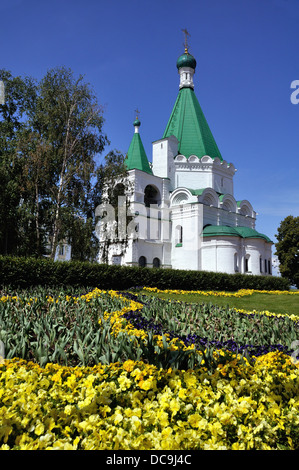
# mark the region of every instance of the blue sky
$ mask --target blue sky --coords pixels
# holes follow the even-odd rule
[[[133,135],[133,123],[136,107],[140,110],[141,136],[150,161],[152,142],[162,137],[178,92],[179,80],[175,61],[183,52],[183,27],[190,32],[190,52],[196,57],[195,92],[224,159],[233,163],[237,169],[234,185],[236,199],[248,199],[258,213],[257,229],[276,241],[275,234],[282,219],[289,215],[299,216],[299,106],[291,103],[291,82],[299,79],[299,0],[161,0],[84,0],[0,0],[0,44],[1,56],[0,67],[9,70],[15,75],[29,75],[40,80],[50,68],[63,65],[71,68],[76,75],[83,74],[92,87],[104,109],[105,124],[104,129],[111,143],[102,156],[112,148],[126,153]]]

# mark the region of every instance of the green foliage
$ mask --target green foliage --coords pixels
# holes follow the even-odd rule
[[[238,314],[235,309],[226,307],[220,307],[211,303],[192,304],[182,302],[162,300],[157,298],[151,298],[150,302],[145,304],[141,312],[142,317],[148,321],[152,321],[156,324],[161,325],[164,334],[170,331],[179,335],[183,338],[187,338],[190,335],[196,335],[210,342],[214,341],[225,342],[232,340],[239,344],[249,344],[256,347],[266,345],[274,345],[281,344],[290,349],[292,342],[297,340],[298,334],[298,324],[286,316],[279,318],[275,316],[259,315]]]
[[[28,210],[28,206],[24,203],[23,194],[25,181],[22,177],[24,165],[24,161],[20,157],[18,153],[18,143],[26,127],[26,122],[29,118],[36,94],[36,86],[33,80],[28,77],[15,77],[8,71],[0,69],[0,80],[4,81],[5,89],[5,103],[0,106],[0,182],[1,186],[0,199],[0,253],[7,254],[28,254],[27,249],[32,243],[32,214]]]
[[[290,215],[285,218],[281,223],[278,229],[276,248],[276,253],[278,257],[280,264],[279,268],[282,276],[288,280],[293,285],[299,288],[299,217],[294,217]]]
[[[102,130],[103,122],[103,111],[90,85],[84,82],[83,76],[76,77],[72,71],[64,67],[59,67],[48,71],[40,81],[35,83],[31,78],[13,77],[9,71],[0,70],[0,79],[4,81],[6,94],[5,104],[0,105],[0,181],[2,189],[0,199],[0,253],[28,256],[40,256],[49,253],[54,260],[58,244],[63,241],[70,242],[73,248],[72,255],[74,259],[94,259],[96,241],[93,233],[95,226],[95,207],[99,174],[96,158],[103,150],[108,140]]]
[[[65,262],[54,262],[48,259],[43,259],[0,256],[0,285],[10,285],[14,287],[25,287],[41,285],[58,286],[74,286],[97,287],[103,289],[111,289],[122,290],[140,286],[156,287],[160,289],[205,290],[213,290],[236,291],[240,289],[273,290],[288,290],[289,286],[287,279],[273,276],[258,276],[237,274],[233,275],[200,271],[189,271],[166,269],[157,269],[103,265],[95,263],[75,261]]]
[[[215,370],[219,361],[213,356],[213,348],[198,346],[199,351],[185,350],[182,346],[175,350],[170,345],[165,336],[162,334],[162,345],[158,344],[150,330],[145,339],[129,335],[124,331],[120,331],[116,336],[112,334],[110,322],[103,315],[106,310],[111,312],[124,306],[122,301],[116,298],[111,299],[110,294],[102,294],[87,301],[76,296],[65,295],[69,291],[45,289],[40,287],[16,293],[17,299],[0,302],[0,340],[5,344],[5,358],[10,359],[16,357],[35,362],[43,366],[50,362],[73,367],[78,366],[92,366],[99,363],[106,364],[128,360],[140,360],[155,365],[159,368],[187,369],[200,367],[202,361],[209,371]],[[226,360],[232,359],[232,353],[226,352]]]
[[[129,360],[141,360],[159,368],[188,369],[196,369],[204,366],[210,373],[214,372],[219,364],[225,364],[233,360],[236,352],[240,353],[238,360],[242,362],[245,356],[251,361],[249,352],[238,347],[246,344],[255,347],[255,351],[274,345],[281,344],[290,350],[298,332],[297,324],[286,317],[281,319],[266,316],[242,315],[231,309],[218,307],[208,303],[202,304],[191,304],[163,301],[152,297],[137,314],[133,314],[130,320],[123,319],[123,324],[116,334],[105,312],[121,311],[129,302],[118,296],[112,296],[107,292],[102,292],[97,295],[90,295],[83,289],[66,289],[37,287],[28,289],[6,290],[0,302],[0,338],[5,348],[5,358],[10,359],[16,357],[35,362],[43,366],[50,362],[72,367],[81,366],[92,366],[99,363],[107,364]],[[142,336],[129,335],[125,329],[127,321],[131,321],[134,327],[144,330]],[[190,342],[196,349],[186,349],[182,342],[171,343],[170,337]],[[232,349],[221,345],[230,344],[231,339],[237,347]],[[157,334],[161,337],[161,341],[157,341]]]
[[[105,309],[115,309],[119,303],[115,300],[112,302],[108,295],[95,298],[90,302],[83,301],[76,303],[73,298],[66,299],[66,292],[60,291],[60,297],[56,296],[54,302],[46,300],[49,290],[39,288],[38,290],[31,290],[18,295],[18,301],[0,302],[0,339],[5,344],[6,359],[17,357],[37,362],[43,367],[48,361],[70,366],[83,365],[94,365],[98,363],[108,364],[120,360],[133,359],[137,348],[133,345],[134,340],[124,333],[114,337],[111,333],[111,324],[102,317]],[[99,320],[102,322],[100,327]]]

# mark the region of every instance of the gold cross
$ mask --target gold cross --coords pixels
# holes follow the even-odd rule
[[[135,111],[136,115],[136,119],[139,119],[140,111],[139,112],[138,107]]]
[[[188,29],[182,29],[183,34],[184,32],[185,38],[184,46],[185,48],[185,53],[189,52],[188,51],[188,46],[189,48],[188,41],[188,37],[190,37],[190,35],[188,31],[186,30]]]

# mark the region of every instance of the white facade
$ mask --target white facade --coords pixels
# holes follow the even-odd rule
[[[134,219],[129,222],[125,221],[127,232],[126,244],[120,243],[117,232],[110,245],[107,260],[108,264],[117,264],[131,266],[163,267],[177,269],[213,271],[217,272],[258,274],[267,275],[271,274],[271,241],[255,232],[256,214],[248,200],[236,201],[233,194],[233,177],[235,173],[234,165],[216,161],[207,156],[200,159],[178,155],[174,158],[175,153],[176,137],[158,140],[153,143],[153,175],[135,169],[128,172],[133,189],[127,197],[130,202],[130,212],[126,214],[127,219],[131,213]],[[254,235],[245,237],[222,233],[204,234],[204,227],[227,227],[249,229]],[[151,199],[145,200],[147,188],[151,188]],[[201,190],[195,189],[198,184],[205,188]],[[99,261],[105,262],[100,256]]]
[[[103,220],[100,229],[100,250],[99,261],[129,266],[141,266],[193,270],[202,270],[229,273],[245,273],[259,275],[271,275],[272,243],[269,238],[255,230],[256,214],[248,200],[235,200],[233,180],[236,170],[234,165],[217,156],[218,149],[215,143],[211,146],[212,136],[197,102],[192,94],[194,86],[193,79],[196,63],[187,51],[177,62],[185,66],[179,66],[181,99],[195,107],[185,120],[181,117],[187,106],[182,107],[177,111],[180,104],[178,100],[171,117],[177,112],[171,124],[181,138],[181,142],[174,134],[155,141],[152,145],[152,162],[151,169],[144,164],[144,149],[141,150],[140,163],[138,170],[138,152],[134,151],[133,168],[128,167],[128,176],[130,188],[126,195],[129,205],[129,213],[119,207],[118,213],[119,221],[111,220],[107,225]],[[192,147],[192,139],[206,138],[207,143],[196,140],[194,148],[210,148],[214,155],[207,155],[201,152],[201,156],[190,153],[186,156],[179,151],[184,137],[186,149]],[[194,115],[195,120],[200,120],[200,125],[192,132],[179,133],[178,122],[184,124]],[[140,121],[136,120],[134,124],[138,136]],[[204,125],[205,129],[202,136],[197,133]],[[107,243],[107,226],[112,227],[108,235]],[[141,146],[139,139],[135,144]],[[186,136],[190,135],[191,142]]]

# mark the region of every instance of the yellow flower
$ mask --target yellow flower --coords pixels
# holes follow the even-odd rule
[[[205,429],[208,423],[206,419],[201,416],[197,413],[193,414],[188,416],[188,423],[194,428],[201,429]]]
[[[116,425],[120,423],[123,419],[123,418],[122,414],[121,409],[117,408],[115,411],[114,418],[114,424]]]
[[[66,385],[72,389],[73,389],[76,384],[76,376],[73,374],[69,376],[66,381]],[[53,378],[52,379],[53,381]]]
[[[242,442],[236,442],[232,444],[232,450],[246,450],[245,444]]]
[[[128,360],[123,363],[123,369],[128,372],[130,372],[134,369],[135,363],[133,360]]]
[[[125,390],[129,388],[130,388],[131,384],[132,384],[131,380],[130,380],[125,376],[127,375],[122,375],[118,378],[118,382],[120,386],[121,391],[122,390]]]
[[[151,389],[156,390],[156,383],[157,383],[154,377],[150,377],[146,380],[141,380],[139,383],[139,387],[144,390],[149,390]]]
[[[177,399],[175,398],[174,398],[170,401],[169,406],[172,413],[172,416],[175,416],[180,409],[180,405]]]
[[[64,409],[65,414],[67,415],[71,415],[74,409],[73,405],[66,405]]]
[[[34,432],[34,433],[38,435],[39,436],[44,433],[44,431],[45,429],[43,424],[41,423],[39,423],[36,427],[35,425]]]
[[[135,432],[140,432],[141,430],[142,421],[137,416],[133,415],[130,419],[130,425]]]
[[[197,380],[195,375],[188,372],[185,372],[183,378],[184,376],[184,380],[188,388],[190,388],[196,386]]]
[[[183,400],[187,399],[186,398],[186,390],[182,388],[181,388],[178,393],[179,398]]]
[[[162,428],[168,426],[169,424],[168,416],[167,412],[159,410],[157,413],[157,421],[160,425]]]

